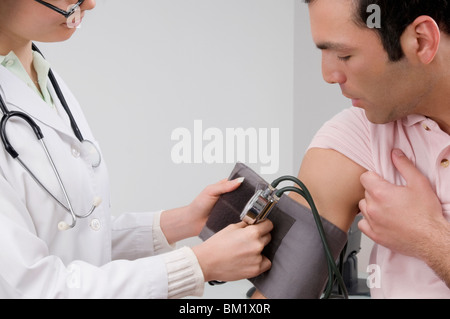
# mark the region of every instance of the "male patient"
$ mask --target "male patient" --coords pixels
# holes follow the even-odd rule
[[[371,298],[450,298],[450,70],[450,2],[446,0],[306,0],[309,8],[313,41],[322,52],[322,73],[326,82],[339,85],[343,95],[351,99],[353,107],[345,110],[326,123],[315,136],[300,167],[299,178],[309,187],[321,215],[346,232],[359,212],[365,217],[358,224],[362,232],[375,242],[370,261],[375,266],[377,282],[371,288]],[[373,12],[369,8],[378,8],[380,25],[376,28],[368,24]],[[263,297],[257,291],[253,297]]]

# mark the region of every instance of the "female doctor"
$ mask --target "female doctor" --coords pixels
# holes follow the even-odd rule
[[[110,216],[108,179],[107,170],[91,131],[78,103],[64,83],[56,74],[53,80],[49,63],[32,46],[32,41],[50,42],[63,41],[70,38],[79,22],[73,19],[73,11],[83,17],[86,11],[95,8],[95,0],[55,0],[0,0],[0,102],[2,117],[1,135],[4,146],[0,148],[0,298],[176,298],[202,295],[204,282],[212,280],[230,281],[253,277],[269,269],[270,261],[261,255],[262,248],[270,241],[271,222],[247,227],[242,223],[230,226],[196,247],[174,250],[174,243],[185,238],[198,235],[218,197],[237,188],[242,181],[223,181],[205,188],[191,204],[185,207],[155,213],[125,213],[114,219]],[[39,129],[44,138],[40,140]]]

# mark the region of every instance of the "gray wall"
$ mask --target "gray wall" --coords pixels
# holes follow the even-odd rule
[[[342,97],[338,88],[326,84],[321,77],[320,64],[320,52],[315,48],[310,36],[307,6],[300,1],[288,0],[138,0],[130,1],[98,0],[96,9],[86,15],[81,27],[69,42],[39,45],[55,70],[63,77],[79,100],[104,153],[111,177],[113,213],[166,209],[187,204],[207,185],[227,177],[233,166],[231,159],[245,161],[269,181],[283,174],[297,175],[305,151],[314,134],[324,121],[350,104]],[[181,138],[179,133],[191,134],[191,145],[185,137],[182,141],[191,147],[190,163],[177,163],[178,159],[171,154]],[[233,158],[227,131],[241,129],[248,134],[244,154],[235,146]],[[362,262],[364,272],[366,260],[363,255]],[[216,153],[209,152],[213,146]]]

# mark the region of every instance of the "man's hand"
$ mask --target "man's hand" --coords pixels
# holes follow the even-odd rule
[[[360,230],[375,242],[396,252],[406,255],[424,259],[430,246],[430,242],[436,229],[448,223],[443,216],[441,203],[427,179],[400,150],[393,150],[392,155],[393,163],[406,182],[406,186],[398,186],[390,183],[373,172],[362,173],[360,180],[365,190],[365,198],[360,201],[359,206],[364,218],[359,223]]]

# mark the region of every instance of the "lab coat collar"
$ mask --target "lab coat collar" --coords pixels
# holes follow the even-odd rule
[[[0,81],[1,93],[5,102],[12,111],[15,107],[26,113],[35,120],[73,138],[76,138],[70,126],[70,123],[65,121],[59,115],[32,90],[22,81],[4,67],[0,65]],[[51,87],[50,92],[54,101],[58,106],[59,100],[54,91]]]

